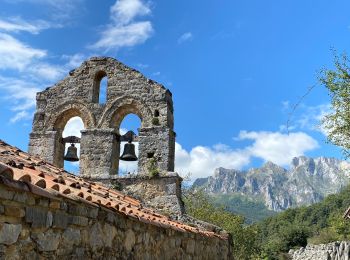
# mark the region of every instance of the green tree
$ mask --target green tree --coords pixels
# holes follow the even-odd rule
[[[209,196],[200,190],[198,191],[188,190],[184,192],[184,198],[187,214],[193,217],[212,224],[219,226],[232,235],[234,255],[235,259],[259,259],[260,250],[260,246],[257,242],[258,229],[256,225],[246,226],[244,224],[244,217],[236,215],[228,211],[223,206],[216,206]]]
[[[331,98],[331,107],[332,111],[323,118],[322,123],[327,132],[327,137],[329,142],[341,147],[346,158],[350,157],[350,73],[349,61],[345,53],[340,57],[335,54],[335,69],[331,70],[325,69],[321,72],[320,81],[328,90]]]

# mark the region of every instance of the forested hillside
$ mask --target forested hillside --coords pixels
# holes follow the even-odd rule
[[[265,220],[253,225],[245,225],[243,217],[234,214],[227,211],[227,208],[215,205],[211,198],[201,191],[194,192],[188,191],[185,194],[185,202],[188,214],[200,219],[213,223],[223,228],[232,234],[234,246],[234,255],[239,259],[285,259],[288,251],[293,248],[298,248],[309,243],[317,244],[322,243],[327,243],[332,241],[350,239],[350,221],[343,220],[343,215],[345,211],[350,205],[350,186],[346,186],[339,194],[330,195],[321,202],[308,206],[304,206],[299,208],[289,209]]]

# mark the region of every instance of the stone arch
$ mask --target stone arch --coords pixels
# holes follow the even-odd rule
[[[58,107],[55,111],[49,118],[45,124],[47,130],[52,130],[63,129],[70,118],[77,116],[79,116],[82,120],[86,129],[89,128],[94,128],[96,124],[94,115],[93,114],[87,106],[82,103],[76,101],[74,102],[68,102]]]
[[[140,118],[141,122],[141,128],[148,127],[151,125],[152,117],[152,110],[145,105],[136,98],[134,97],[122,97],[124,98],[119,98],[113,101],[105,110],[103,114],[101,119],[98,124],[98,127],[105,128],[105,127],[119,129],[121,123],[125,116],[129,114],[136,114]]]

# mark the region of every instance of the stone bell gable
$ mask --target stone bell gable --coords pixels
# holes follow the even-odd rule
[[[147,169],[150,160],[156,161],[157,166],[162,172],[174,171],[175,134],[173,130],[174,123],[172,93],[163,86],[147,78],[137,71],[121,63],[114,58],[104,57],[92,57],[76,69],[71,71],[67,77],[51,87],[37,94],[37,104],[29,146],[29,154],[37,155],[58,167],[63,167],[64,147],[62,140],[62,132],[68,120],[76,115],[82,119],[85,128],[82,132],[81,140],[80,165],[80,174],[85,177],[96,179],[105,179],[118,173],[120,147],[119,132],[120,124],[124,117],[131,113],[138,115],[141,120],[141,125],[138,138],[139,150],[138,170],[140,174]],[[102,77],[108,77],[106,103],[99,103],[100,85]]]

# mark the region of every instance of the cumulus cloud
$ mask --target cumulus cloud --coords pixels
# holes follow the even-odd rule
[[[293,157],[304,155],[305,152],[313,150],[319,147],[318,142],[310,136],[305,133],[301,132],[296,132],[288,134],[284,134],[279,132],[272,132],[262,131],[258,132],[252,131],[251,132],[245,131],[241,131],[237,139],[240,140],[252,140],[253,144],[245,148],[251,156],[255,157],[260,158],[266,161],[271,161],[279,165],[288,165]]]
[[[89,47],[95,49],[103,49],[106,51],[113,49],[117,50],[122,47],[131,47],[145,42],[153,33],[153,28],[150,21],[134,21],[138,17],[152,14],[149,5],[140,0],[117,0],[110,10],[110,17],[111,21],[101,33],[100,39],[94,44]]]
[[[183,176],[190,173],[192,179],[209,176],[213,174],[214,170],[219,167],[239,170],[249,165],[252,158],[258,158],[267,161],[271,161],[282,166],[287,166],[291,161],[293,157],[304,155],[308,151],[318,148],[318,142],[310,136],[302,132],[291,133],[289,135],[278,132],[269,132],[263,131],[253,132],[241,131],[235,140],[251,140],[253,143],[241,149],[235,149],[223,144],[216,145],[212,147],[196,146],[187,152],[180,144],[176,143],[175,150],[176,150],[175,163],[176,170]]]
[[[193,36],[191,32],[187,32],[183,34],[178,38],[178,44],[181,44],[187,41],[189,41],[193,39]]]
[[[53,64],[47,61],[48,59],[48,54],[46,50],[35,48],[25,43],[6,33],[0,33],[0,71],[11,71],[18,74],[17,78],[6,76],[0,76],[0,88],[3,92],[1,98],[9,100],[9,103],[13,105],[11,109],[17,113],[11,120],[12,123],[22,120],[29,119],[32,117],[33,111],[28,111],[35,107],[35,100],[36,92],[40,91],[42,88],[53,83],[59,79],[71,69],[79,65],[85,57],[81,54],[77,54],[69,56],[68,55],[61,57],[68,62],[62,65]]]
[[[225,145],[218,145],[211,147],[197,146],[193,148],[189,152],[184,149],[180,144],[176,143],[175,148],[175,169],[180,175],[184,176],[190,173],[191,178],[194,179],[202,177],[206,177],[213,174],[214,170],[219,167],[222,167],[232,169],[240,169],[245,166],[249,164],[250,160],[250,154],[245,150],[233,149]]]
[[[124,25],[129,23],[134,20],[137,16],[141,16],[148,15],[152,12],[151,11],[148,4],[143,2],[139,0],[118,0],[120,1],[116,1],[114,5],[112,6],[110,10],[111,14],[111,19],[116,23],[114,24],[119,24]]]
[[[95,43],[92,47],[96,49],[106,49],[106,51],[113,49],[118,49],[122,47],[131,47],[145,42],[149,37],[153,31],[152,25],[148,20],[143,22],[138,22],[123,26],[119,26],[111,25],[105,30],[101,34],[100,40]]]

